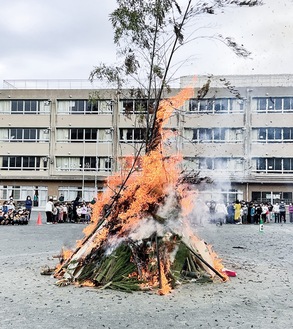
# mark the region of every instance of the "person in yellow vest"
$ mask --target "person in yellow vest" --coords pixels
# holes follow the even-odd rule
[[[239,201],[240,200],[236,200],[234,207],[235,211],[234,216],[234,220],[235,224],[242,224],[241,217],[241,205]]]

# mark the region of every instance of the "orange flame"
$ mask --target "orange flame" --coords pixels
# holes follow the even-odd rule
[[[160,264],[161,282],[161,287],[158,291],[158,292],[160,295],[164,295],[169,293],[171,292],[171,288],[169,284],[169,282],[167,278],[165,273],[167,273],[169,267],[168,264],[164,263],[161,260]],[[167,266],[167,270],[166,268]]]
[[[186,88],[170,99],[161,101],[156,115],[156,119],[158,123],[157,128],[162,138],[159,145],[148,153],[137,158],[133,157],[126,157],[121,172],[113,175],[108,178],[107,183],[108,188],[101,194],[97,195],[97,201],[93,208],[92,223],[84,229],[85,237],[83,240],[77,242],[77,248],[83,248],[82,251],[86,254],[90,253],[93,248],[97,248],[105,241],[110,241],[109,234],[111,225],[115,227],[115,221],[119,222],[118,238],[125,235],[147,214],[156,214],[156,210],[171,191],[176,191],[180,197],[180,207],[182,210],[181,217],[187,217],[192,211],[197,192],[189,190],[188,185],[178,183],[181,170],[182,156],[178,154],[166,156],[163,143],[165,139],[173,136],[175,132],[163,130],[175,109],[183,105],[186,100],[193,96],[194,88]],[[159,294],[168,294],[171,290],[168,275],[170,268],[170,259],[161,259],[158,265],[156,259],[149,259],[149,265],[159,266],[159,270],[151,273],[146,269],[142,269],[139,278],[147,282],[140,287],[158,287],[160,283]],[[211,258],[215,267],[220,270],[223,268],[215,253],[211,251]],[[204,247],[199,239],[192,233],[190,239],[196,246]],[[133,171],[125,184],[124,180],[131,167]],[[111,208],[107,218],[104,213],[107,212],[107,207]],[[90,285],[94,284],[91,281],[82,283]],[[133,162],[136,161],[136,165],[132,167]],[[72,256],[69,253],[66,259]],[[84,246],[86,240],[89,244]],[[102,226],[100,220],[104,221]],[[116,204],[113,200],[118,200]]]

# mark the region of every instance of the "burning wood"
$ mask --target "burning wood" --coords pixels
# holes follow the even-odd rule
[[[182,105],[191,95],[191,90],[186,89],[169,102],[165,101],[161,104],[157,113],[156,134],[152,140],[147,154],[133,159],[133,164],[125,178],[118,175],[109,178],[108,183],[109,189],[100,198],[94,206],[93,222],[84,230],[85,236],[78,244],[74,251],[64,252],[54,275],[59,279],[59,285],[64,285],[69,283],[128,291],[143,289],[155,289],[161,294],[166,294],[179,283],[188,282],[195,280],[212,280],[217,277],[226,281],[226,277],[221,271],[222,266],[216,256],[206,244],[195,236],[189,224],[188,217],[193,209],[194,200],[197,194],[194,183],[199,181],[198,175],[184,175],[180,166],[182,160],[180,155],[168,156],[163,148],[163,127],[172,113],[173,105],[177,108]],[[132,169],[139,164],[139,170]]]

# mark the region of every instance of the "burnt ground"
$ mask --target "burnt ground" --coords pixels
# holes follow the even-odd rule
[[[49,276],[40,275],[40,268],[45,265],[54,266],[58,261],[51,256],[58,255],[62,246],[74,246],[76,240],[82,237],[83,224],[36,225],[36,212],[28,226],[0,226],[0,258],[1,262],[0,273],[0,325],[2,329],[35,328],[109,328],[113,329],[130,328],[246,328],[293,328],[293,299],[292,295],[293,281],[293,261],[292,252],[293,224],[265,224],[264,233],[260,233],[256,225],[224,225],[220,227],[210,224],[198,229],[198,235],[212,245],[223,260],[226,267],[237,272],[238,276],[225,283],[197,283],[181,286],[168,295],[160,296],[146,292],[138,292],[131,294],[108,290],[99,290],[69,286],[61,288],[55,286],[55,279]],[[41,215],[44,223],[44,214]]]

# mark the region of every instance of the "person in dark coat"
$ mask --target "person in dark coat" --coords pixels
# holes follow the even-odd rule
[[[73,207],[72,205],[73,211],[73,218],[72,218],[74,222],[77,222],[78,217],[77,213],[77,209],[79,205],[79,199],[80,199],[78,195],[75,200],[73,202]]]
[[[25,203],[25,208],[27,212],[28,216],[28,220],[30,220],[32,208],[32,204],[33,204],[32,200],[30,196],[27,196]]]

